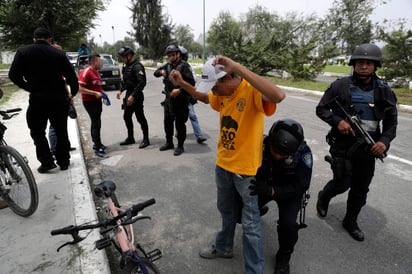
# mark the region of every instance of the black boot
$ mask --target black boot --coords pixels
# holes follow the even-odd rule
[[[290,268],[289,263],[291,256],[291,252],[282,252],[278,251],[276,255],[276,262],[274,274],[289,274],[290,272]]]
[[[358,227],[357,222],[352,220],[346,216],[345,217],[342,223],[343,228],[349,233],[352,238],[358,241],[364,241],[364,234],[362,230]]]
[[[316,205],[317,212],[320,217],[326,217],[328,209],[328,204],[329,206],[330,199],[325,197],[325,193],[324,190],[320,190],[318,194],[318,199]]]
[[[124,141],[120,143],[121,146],[133,144],[135,144],[135,139],[132,137],[127,137]]]

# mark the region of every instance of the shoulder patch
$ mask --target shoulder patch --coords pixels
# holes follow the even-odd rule
[[[313,164],[312,153],[310,152],[306,152],[308,153],[302,154],[301,158],[304,164],[310,169],[312,169]]]

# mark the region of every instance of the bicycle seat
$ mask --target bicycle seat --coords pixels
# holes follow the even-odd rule
[[[107,198],[111,196],[115,191],[116,190],[116,186],[114,182],[112,181],[103,181],[94,188],[94,194],[95,192],[96,196],[101,197],[105,196]]]

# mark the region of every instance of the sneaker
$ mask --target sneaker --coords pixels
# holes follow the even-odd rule
[[[108,148],[108,147],[102,144],[101,143],[100,148],[104,149],[102,150],[107,150]],[[92,148],[94,149],[92,150],[96,150],[99,148],[94,144]]]
[[[106,153],[105,152],[103,148],[102,147],[100,148],[99,149],[95,151],[96,156],[100,157],[104,157]]]
[[[37,169],[39,173],[46,173],[50,170],[55,168],[58,166],[54,163],[49,163],[51,164],[40,165],[38,169]]]
[[[145,139],[140,143],[139,148],[140,149],[144,148],[150,145],[150,143],[148,139]]]
[[[159,150],[162,151],[173,149],[174,149],[174,145],[172,144],[166,143],[160,147]]]
[[[233,258],[233,252],[221,252],[217,251],[215,245],[210,246],[212,247],[207,247],[200,250],[199,255],[201,257],[207,259],[224,258],[229,259]]]
[[[200,144],[204,143],[207,139],[201,136],[197,138],[197,143]]]
[[[182,154],[183,154],[184,150],[184,148],[182,147],[177,147],[174,151],[174,156],[178,156]]]

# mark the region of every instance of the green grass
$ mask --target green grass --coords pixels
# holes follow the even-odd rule
[[[3,96],[0,100],[0,105],[1,105],[5,103],[10,99],[11,95],[19,89],[16,85],[12,84],[4,84],[0,86],[0,87],[3,91]]]
[[[9,69],[10,68],[10,64],[0,64],[0,69]]]
[[[351,67],[346,65],[338,66],[327,65],[323,70],[325,72],[335,73],[350,74],[351,70]]]

